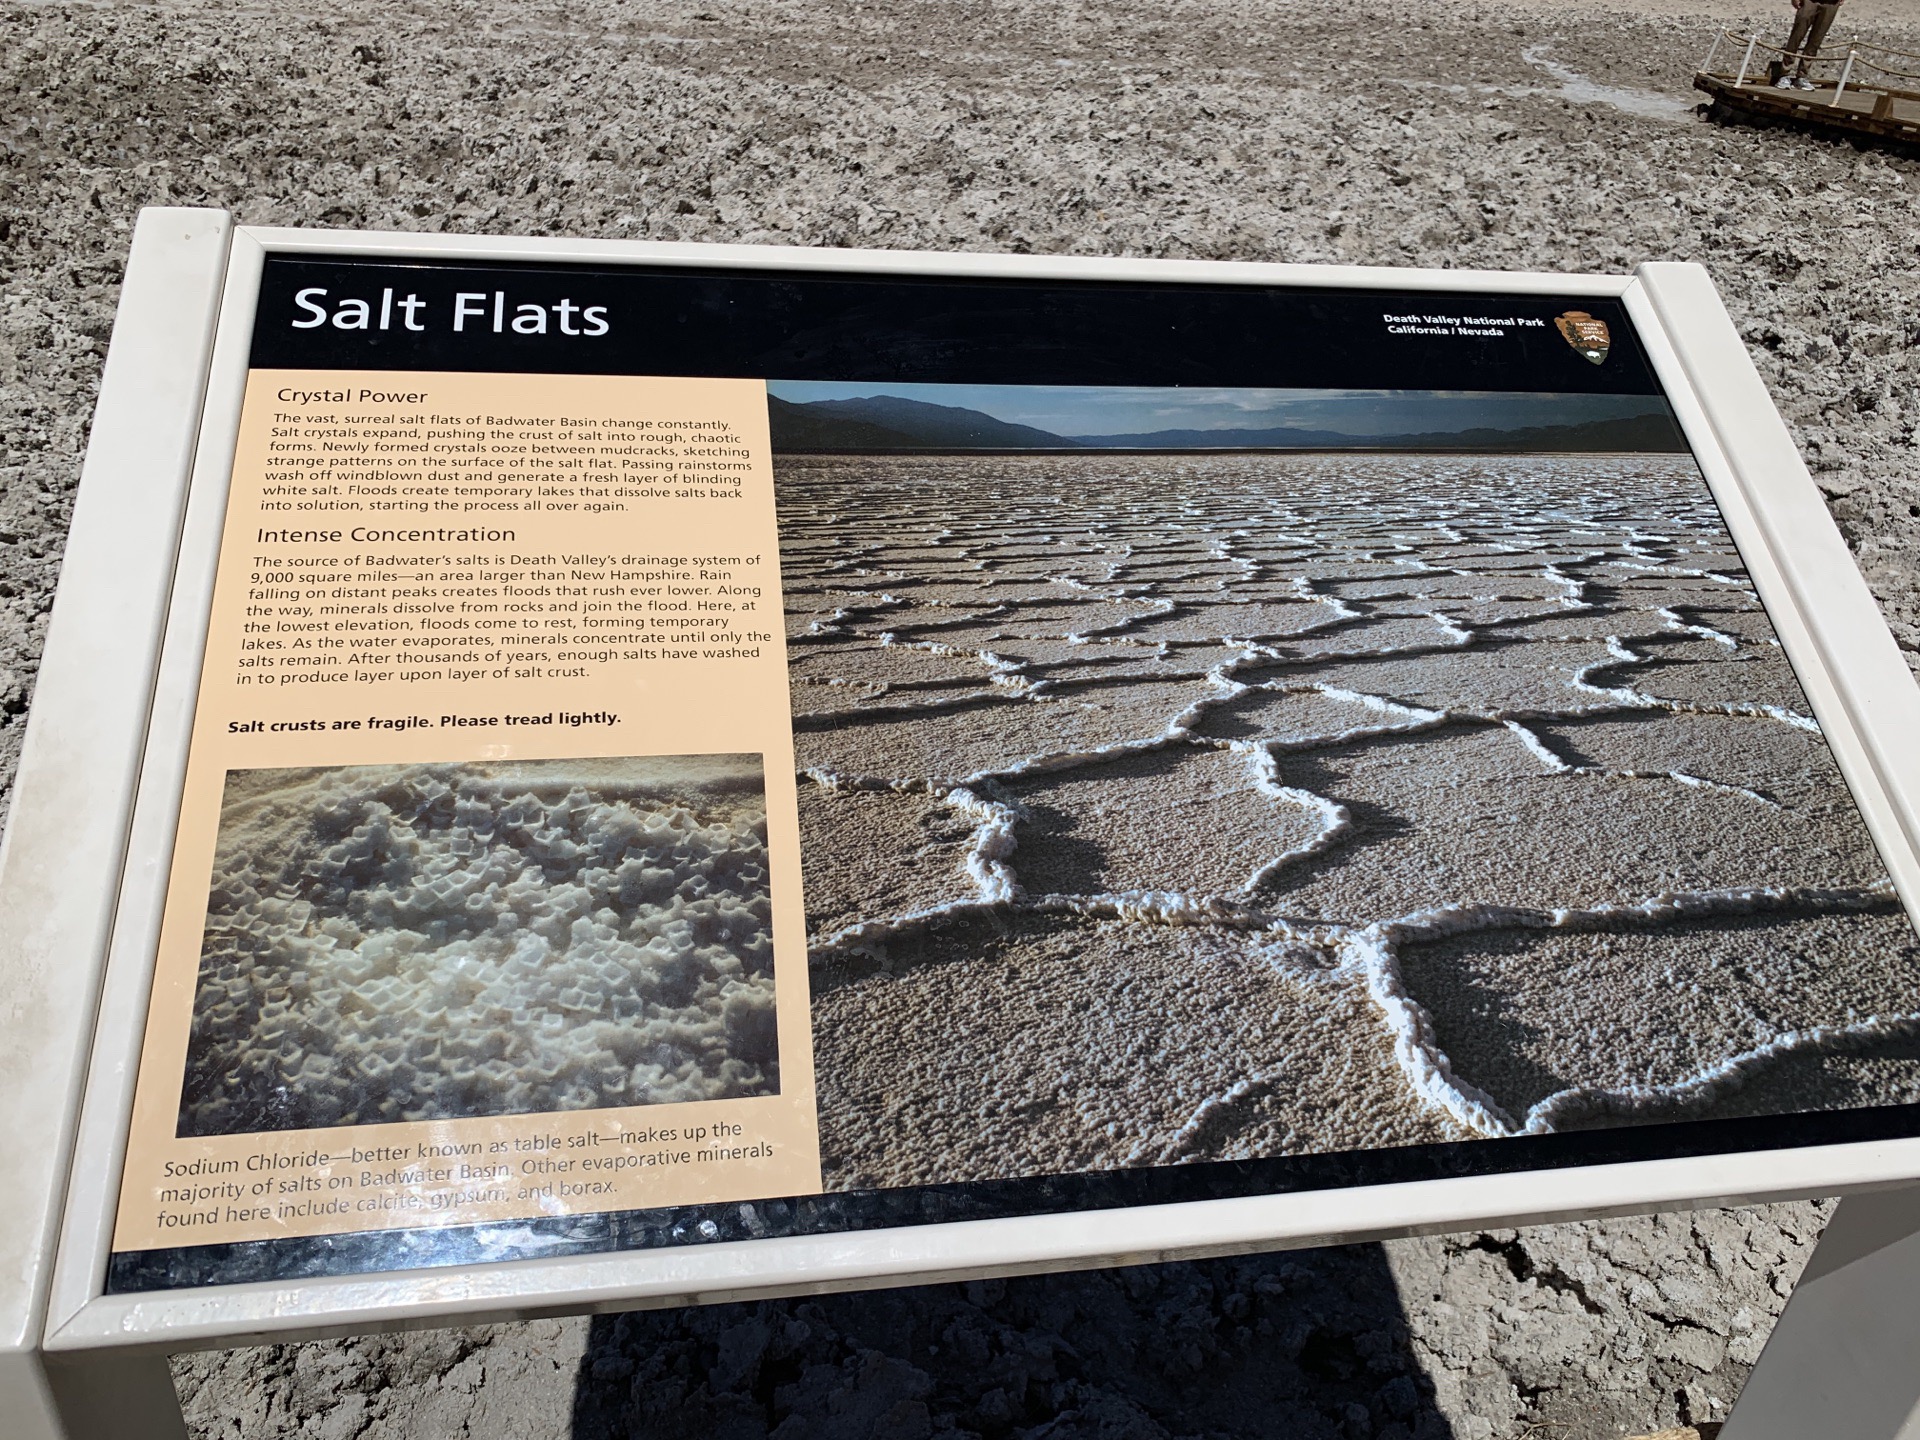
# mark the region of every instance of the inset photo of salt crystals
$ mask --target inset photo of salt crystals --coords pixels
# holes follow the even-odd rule
[[[229,771],[226,782],[177,1133],[194,1136],[590,1109],[773,1095],[779,1088],[764,768],[759,755],[702,755]]]

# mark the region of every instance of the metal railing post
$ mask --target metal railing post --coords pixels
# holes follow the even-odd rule
[[[1746,84],[1746,78],[1751,65],[1758,42],[1758,35],[1756,30],[1751,38],[1740,67],[1735,83],[1736,89]]]
[[[1700,67],[1702,73],[1710,74],[1719,43],[1725,36],[1725,32],[1717,28],[1708,52]]]
[[[1857,46],[1850,49],[1833,98],[1829,105],[1838,106],[1840,99],[1849,81],[1857,53]]]

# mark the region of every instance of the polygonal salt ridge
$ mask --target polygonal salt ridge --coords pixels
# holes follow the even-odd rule
[[[1344,968],[1363,976],[1393,1038],[1396,1058],[1416,1096],[1473,1132],[1491,1137],[1546,1133],[1610,1117],[1684,1113],[1703,1108],[1753,1070],[1784,1054],[1847,1048],[1868,1040],[1920,1034],[1920,1012],[1873,1016],[1788,1033],[1707,1067],[1682,1081],[1663,1086],[1577,1087],[1545,1098],[1518,1121],[1490,1095],[1457,1074],[1436,1035],[1432,1017],[1407,988],[1398,955],[1405,945],[1503,929],[1589,931],[1647,928],[1709,918],[1774,913],[1857,913],[1883,909],[1895,901],[1890,880],[1858,888],[1774,887],[1667,893],[1636,902],[1579,909],[1540,910],[1490,905],[1454,905],[1341,931]]]

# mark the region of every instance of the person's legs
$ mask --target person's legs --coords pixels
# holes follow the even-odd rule
[[[1794,89],[1794,66],[1797,61],[1803,68],[1808,58],[1803,49],[1814,21],[1814,13],[1819,7],[1815,0],[1806,0],[1795,10],[1791,29],[1782,57],[1770,67],[1770,79],[1776,88]]]
[[[1794,31],[1797,36],[1805,25],[1804,46],[1791,40],[1788,48],[1798,52],[1797,76],[1804,78],[1810,61],[1818,56],[1839,7],[1833,3],[1823,3],[1819,0],[1807,0],[1796,17]]]
[[[1804,59],[1803,46],[1813,22],[1815,11],[1820,8],[1816,0],[1807,0],[1795,10],[1791,31],[1785,47],[1785,60],[1790,65],[1797,59]]]

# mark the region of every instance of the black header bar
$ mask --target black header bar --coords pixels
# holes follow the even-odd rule
[[[1556,392],[1631,395],[1662,394],[1622,305],[1600,298],[1201,284],[842,275],[786,271],[339,260],[274,255],[266,262],[251,358],[254,367],[694,376],[891,383],[967,383]],[[1576,349],[1556,320],[1571,311],[1604,323],[1611,343],[1598,364]]]

